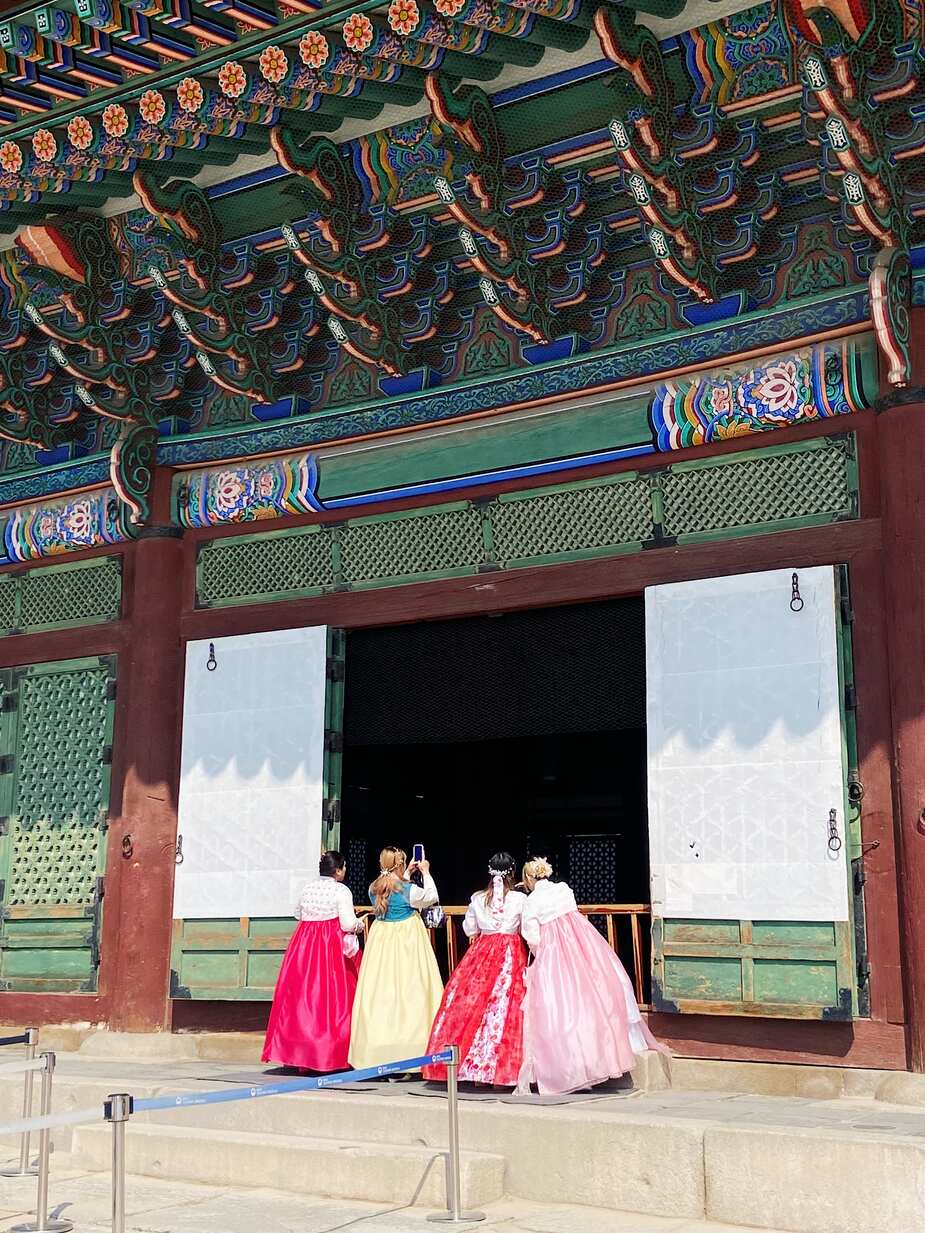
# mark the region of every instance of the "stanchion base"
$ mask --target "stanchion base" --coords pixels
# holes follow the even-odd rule
[[[35,1177],[38,1173],[38,1165],[29,1166],[25,1169],[8,1167],[0,1170],[0,1176],[9,1178],[22,1177]]]
[[[41,1225],[37,1222],[22,1224],[13,1228],[9,1233],[70,1233],[74,1226],[70,1220],[49,1218]]]
[[[486,1220],[485,1213],[474,1211],[462,1212],[457,1216],[449,1212],[443,1212],[431,1214],[426,1217],[427,1221],[433,1223],[463,1224],[468,1223],[474,1223]]]

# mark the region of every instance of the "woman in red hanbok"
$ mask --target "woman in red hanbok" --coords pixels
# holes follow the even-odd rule
[[[509,853],[497,853],[490,862],[490,885],[473,896],[462,925],[465,933],[473,941],[448,983],[431,1034],[427,1053],[435,1053],[455,1044],[460,1050],[459,1080],[486,1085],[514,1087],[523,1061],[523,1026],[521,1005],[525,994],[524,975],[528,952],[520,935],[521,915],[526,896],[514,889],[516,863]],[[446,1080],[446,1066],[436,1065],[423,1068],[425,1080]]]
[[[364,927],[355,915],[351,892],[343,883],[347,866],[341,853],[331,851],[321,857],[318,879],[309,883],[303,891],[295,914],[300,922],[290,942],[279,973],[261,1060],[304,1070],[331,1072],[347,1069],[352,1013],[360,961],[357,933]]]

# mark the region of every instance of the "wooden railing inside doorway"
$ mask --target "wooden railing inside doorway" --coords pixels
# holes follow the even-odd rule
[[[646,980],[647,964],[644,938],[648,937],[651,926],[651,907],[647,904],[597,904],[579,906],[580,913],[604,924],[603,935],[621,960],[631,980],[637,1001],[641,1007],[646,1008]],[[446,922],[438,929],[429,931],[436,952],[443,948],[448,972],[453,973],[464,951],[467,941],[461,927],[468,906],[443,906]],[[621,946],[618,936],[618,921],[627,918],[629,922],[629,946]],[[374,918],[371,908],[357,907],[357,914],[364,917],[367,929]]]

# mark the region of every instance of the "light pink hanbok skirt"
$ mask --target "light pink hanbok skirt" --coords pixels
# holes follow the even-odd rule
[[[560,1094],[580,1090],[625,1074],[635,1066],[638,1056],[648,1050],[667,1051],[653,1036],[642,1019],[628,975],[611,947],[585,917],[575,910],[541,926],[541,936],[534,963],[527,971],[527,992],[524,1004],[524,1060],[517,1091],[526,1093],[534,1082],[541,1094]]]

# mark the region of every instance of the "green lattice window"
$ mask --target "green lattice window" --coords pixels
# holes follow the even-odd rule
[[[108,556],[85,562],[32,569],[0,575],[0,636],[21,632],[30,632],[96,623],[117,619],[121,610],[121,557]]]
[[[459,504],[386,517],[380,520],[361,519],[348,524],[342,531],[341,544],[343,579],[349,585],[379,585],[396,580],[417,580],[423,577],[475,571],[485,558],[481,517],[477,508],[470,504]]]
[[[604,480],[594,484],[574,485],[540,494],[523,493],[501,498],[491,512],[492,538],[496,559],[503,564],[524,563],[544,558],[580,556],[637,548],[652,536],[651,484],[632,474],[617,480]]]
[[[694,463],[676,465],[663,477],[662,490],[665,535],[680,537],[713,533],[718,525],[732,529],[758,525],[800,523],[822,516],[825,520],[856,516],[853,506],[856,481],[851,442],[828,437],[812,448],[784,449],[717,460],[709,467]]]
[[[0,575],[0,630],[9,631],[16,626],[20,580],[9,574]]]
[[[334,583],[330,533],[324,528],[310,527],[294,532],[282,532],[215,541],[203,547],[199,555],[197,583],[198,602],[203,605],[238,603],[259,599],[264,601],[275,596],[317,594]]]
[[[200,550],[197,591],[200,605],[237,604],[318,594],[326,590],[385,586],[474,573],[482,569],[519,567],[629,552],[670,540],[713,539],[824,523],[857,516],[857,475],[853,437],[826,437],[795,444],[676,464],[645,473],[633,473],[503,495],[493,502],[463,502],[350,521],[337,527],[323,526],[214,540]]]
[[[4,815],[0,845],[3,915],[0,931],[0,979],[3,987],[28,990],[71,990],[95,988],[105,850],[114,702],[114,660],[92,659],[31,666],[2,673],[4,704],[0,736],[3,754],[0,794]]]

